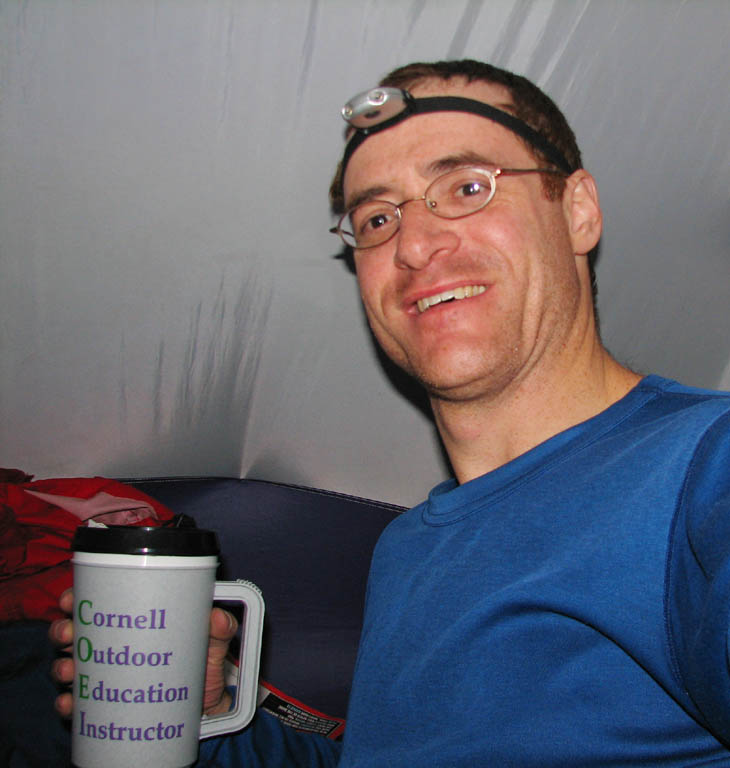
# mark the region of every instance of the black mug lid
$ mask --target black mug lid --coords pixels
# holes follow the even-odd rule
[[[210,556],[219,554],[219,546],[215,532],[196,528],[123,526],[91,527],[81,526],[76,529],[71,548],[75,551],[99,553],[166,556]]]

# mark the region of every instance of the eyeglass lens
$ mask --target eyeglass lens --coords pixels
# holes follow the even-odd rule
[[[344,215],[340,222],[340,232],[348,245],[358,248],[367,248],[384,243],[399,229],[402,209],[407,203],[423,200],[428,210],[439,217],[451,219],[468,215],[477,211],[486,206],[493,196],[496,188],[495,175],[486,169],[466,168],[449,172],[435,179],[428,187],[423,197],[405,201],[397,205],[388,201],[374,200],[360,204]],[[351,231],[346,231],[342,226],[349,221]]]

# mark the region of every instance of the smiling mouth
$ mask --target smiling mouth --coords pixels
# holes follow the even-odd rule
[[[457,288],[441,292],[437,294],[417,300],[417,307],[420,314],[430,308],[441,303],[474,297],[483,293],[488,289],[483,285],[474,285],[470,286],[461,286]]]

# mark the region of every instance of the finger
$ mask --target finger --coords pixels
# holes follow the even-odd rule
[[[73,622],[69,619],[59,619],[52,622],[49,628],[48,633],[50,639],[55,645],[68,648],[73,641]]]
[[[218,607],[214,607],[211,612],[209,633],[211,641],[222,641],[226,646],[235,634],[238,628],[238,622],[232,614]]]
[[[62,610],[66,613],[71,614],[73,609],[73,589],[68,587],[61,595],[59,599],[59,605]]]
[[[61,658],[54,661],[51,666],[51,675],[56,682],[63,684],[71,683],[73,679],[74,669],[74,664],[72,659],[68,658]]]
[[[63,717],[68,718],[72,716],[73,702],[72,695],[69,693],[61,693],[54,701],[56,711]]]
[[[228,652],[229,644],[237,629],[238,623],[234,616],[225,610],[218,608],[214,608],[211,613],[209,631],[208,664],[222,664]]]
[[[214,608],[211,613],[209,628],[209,642],[203,706],[206,714],[215,714],[227,711],[230,704],[229,700],[225,697],[224,661],[228,651],[228,646],[238,627],[238,622],[229,612],[219,608]]]
[[[205,708],[205,699],[204,702],[204,713],[209,716],[221,715],[230,712],[232,705],[233,699],[230,693],[224,690],[222,694],[215,703]]]

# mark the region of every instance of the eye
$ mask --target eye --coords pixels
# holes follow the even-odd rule
[[[465,168],[449,172],[438,178],[431,184],[426,194],[427,204],[435,215],[445,218],[458,218],[480,210],[489,202],[494,192],[492,176],[486,171],[478,168]]]
[[[394,205],[378,201],[359,206],[352,211],[350,215],[353,231],[358,238],[364,237],[366,238],[379,230],[392,226],[396,218],[396,210]]]
[[[386,213],[379,213],[372,216],[363,223],[363,229],[370,229],[374,230],[384,226],[389,222],[390,218]]]
[[[490,187],[479,180],[469,180],[459,184],[452,191],[452,197],[473,197],[490,193]]]

